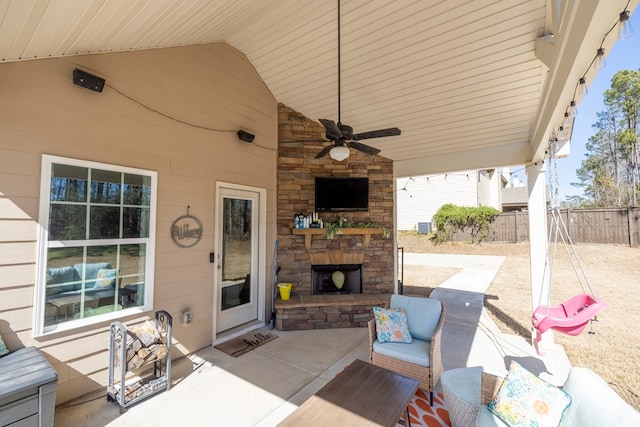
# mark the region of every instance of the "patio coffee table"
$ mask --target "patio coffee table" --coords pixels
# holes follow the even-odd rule
[[[408,414],[408,405],[420,385],[417,379],[404,376],[360,360],[356,360],[340,373],[306,401],[297,409],[278,425],[281,426],[341,426],[345,425],[356,426],[395,426],[402,414],[406,411],[406,425],[410,425]]]

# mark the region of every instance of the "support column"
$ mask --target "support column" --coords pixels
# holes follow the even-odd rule
[[[531,296],[531,314],[541,303],[546,305],[549,295],[549,277],[546,273],[547,266],[548,240],[546,196],[545,164],[537,165],[533,164],[526,168],[528,191],[529,228],[530,254]],[[532,341],[540,354],[545,353],[545,348],[553,344],[553,335],[551,331],[540,334],[532,327]]]

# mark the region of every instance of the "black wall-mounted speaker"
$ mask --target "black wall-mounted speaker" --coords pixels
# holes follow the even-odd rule
[[[245,131],[241,130],[240,129],[237,133],[238,136],[240,140],[248,143],[252,143],[255,137],[255,135]]]
[[[78,69],[74,69],[73,74],[73,81],[75,84],[97,92],[102,92],[106,80]]]

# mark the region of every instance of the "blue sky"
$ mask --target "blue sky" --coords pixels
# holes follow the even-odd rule
[[[633,30],[633,34],[631,38],[624,40],[618,40],[606,57],[606,65],[589,84],[588,93],[580,102],[577,109],[578,113],[575,118],[573,132],[571,140],[571,154],[566,158],[557,160],[559,180],[559,189],[560,201],[564,201],[568,195],[581,195],[581,189],[571,186],[571,182],[578,182],[576,171],[585,157],[585,144],[594,133],[592,125],[597,121],[596,113],[603,110],[603,92],[610,88],[613,75],[618,71],[623,69],[640,70],[640,15],[640,9],[636,9],[629,20]],[[524,172],[516,173],[522,180],[526,180]],[[608,37],[616,37],[618,32],[616,28]]]

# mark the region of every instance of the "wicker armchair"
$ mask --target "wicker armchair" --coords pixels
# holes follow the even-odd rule
[[[374,319],[369,321],[370,363],[419,380],[421,388],[430,392],[430,404],[433,405],[433,392],[443,370],[441,355],[441,335],[445,317],[445,309],[440,301],[428,298],[410,297],[395,294],[391,296],[390,308],[404,308],[407,315],[409,330],[413,339],[412,344],[396,343],[378,343]],[[424,348],[425,355],[416,354],[415,347]]]

